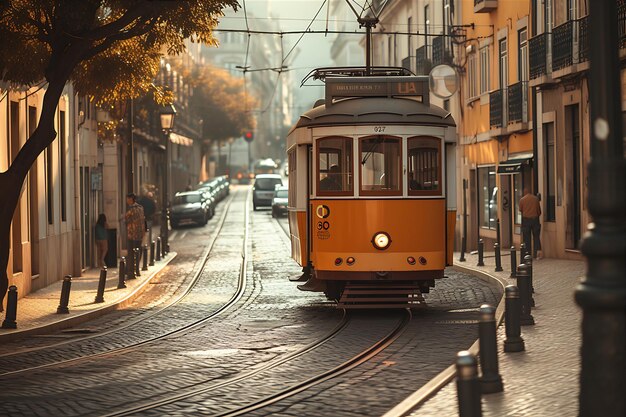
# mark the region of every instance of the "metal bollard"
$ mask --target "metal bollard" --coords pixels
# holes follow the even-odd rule
[[[510,278],[514,278],[516,277],[517,259],[517,255],[515,246],[511,246],[510,253],[511,269]]]
[[[161,238],[159,237],[157,237],[156,242],[156,261],[160,261],[161,259]]]
[[[125,283],[126,267],[126,261],[125,257],[121,257],[120,259],[118,271],[118,284],[117,289],[122,289],[127,287]]]
[[[465,262],[466,260],[465,256],[466,248],[466,237],[464,236],[462,237],[461,246],[461,252],[459,260],[461,262]]]
[[[153,239],[150,243],[150,257],[149,266],[154,266],[155,262],[155,246],[156,244],[154,240]]]
[[[97,294],[95,298],[95,303],[101,303],[105,301],[104,298],[104,293],[106,285],[107,273],[107,266],[103,266],[100,272],[99,281],[97,292]]]
[[[513,285],[508,285],[505,289],[505,316],[506,338],[504,342],[504,352],[519,352],[525,350],[524,340],[521,336],[520,314],[520,296],[519,289]]]
[[[478,246],[478,261],[477,266],[484,266],[484,258],[483,260],[484,254],[484,244],[483,239],[479,239]]]
[[[143,245],[143,250],[142,261],[143,259],[142,266],[142,271],[147,271],[148,269],[148,248],[146,244],[144,247]]]
[[[531,293],[534,293],[533,276],[533,260],[531,256],[530,255],[526,255],[523,260],[523,263],[527,264],[529,267],[529,273],[531,288]],[[532,302],[534,308],[534,299]]]
[[[17,288],[15,285],[10,285],[7,296],[7,302],[6,315],[1,327],[7,329],[16,329],[17,327],[16,318],[18,297]]]
[[[459,413],[459,417],[478,417],[482,416],[480,381],[478,377],[478,369],[476,356],[468,351],[461,351],[457,353],[456,363],[457,377],[457,394]]]
[[[140,272],[140,267],[141,253],[139,248],[135,248],[133,249],[134,255],[135,277],[139,277],[141,275]]]
[[[496,242],[495,244],[494,242],[495,262],[495,271],[498,272],[503,271],[503,269],[501,263],[501,259],[500,246],[498,242]]]
[[[522,242],[520,246],[520,260],[523,260],[526,254],[527,254],[526,250],[526,246],[524,242]]]
[[[481,390],[483,394],[494,393],[503,391],[503,386],[502,379],[499,373],[498,359],[495,318],[495,308],[487,304],[483,304],[480,308],[479,333],[480,363],[482,372],[481,383]]]
[[[57,309],[57,314],[67,314],[70,312],[68,307],[71,288],[72,276],[67,274],[63,279],[63,281],[60,299],[60,303]]]
[[[528,265],[524,264],[519,264],[517,271],[517,284],[520,294],[520,321],[521,325],[534,325],[535,323],[534,319],[531,313],[531,290],[529,276]]]

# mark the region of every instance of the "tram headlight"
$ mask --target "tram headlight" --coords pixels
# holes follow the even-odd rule
[[[385,232],[379,232],[374,235],[372,242],[375,248],[379,250],[384,250],[388,248],[391,242],[391,239],[389,235]]]

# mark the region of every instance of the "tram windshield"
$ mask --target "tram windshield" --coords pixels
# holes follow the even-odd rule
[[[379,136],[361,139],[360,150],[361,180],[361,191],[368,195],[397,195],[401,194],[401,140],[398,138]]]
[[[441,190],[440,186],[441,180],[440,155],[440,140],[435,138],[427,137],[414,137],[408,139],[408,185],[409,195],[437,195],[441,194]]]
[[[352,138],[345,138],[335,137],[321,139],[317,142],[318,150],[318,181],[317,188],[320,195],[353,195],[352,154]]]

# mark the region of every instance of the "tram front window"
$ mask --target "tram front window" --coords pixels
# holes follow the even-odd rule
[[[323,138],[317,141],[318,151],[317,158],[318,178],[317,189],[319,195],[352,195],[353,191],[352,160],[352,138]]]
[[[399,138],[376,136],[362,139],[360,149],[361,181],[361,191],[367,195],[401,195],[401,142]]]
[[[408,183],[409,195],[441,195],[440,143],[439,139],[427,137],[414,137],[408,139]]]

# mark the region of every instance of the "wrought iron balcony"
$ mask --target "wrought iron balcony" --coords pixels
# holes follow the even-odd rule
[[[528,82],[524,81],[509,86],[507,95],[508,97],[508,123],[524,123],[528,122]]]
[[[554,28],[552,32],[552,69],[555,71],[564,68],[573,64],[573,41],[574,21],[570,20]]]
[[[432,66],[443,64],[447,64],[451,63],[451,54],[446,45],[446,40],[444,35],[434,37],[432,43]]]
[[[416,75],[428,75],[432,67],[432,62],[428,58],[428,46],[424,45],[416,49]]]
[[[578,27],[578,62],[589,61],[589,35],[588,28],[589,16],[587,15],[577,21]]]
[[[474,0],[474,13],[487,13],[497,8],[497,4],[498,4],[497,0]]]
[[[490,107],[489,111],[490,119],[490,127],[495,128],[501,128],[506,127],[507,123],[506,118],[507,108],[506,110],[507,90],[505,89],[493,90],[495,91],[490,92],[489,97],[489,103]]]
[[[547,57],[548,47],[550,40],[550,33],[545,32],[533,37],[529,39],[529,74],[531,80],[548,74],[548,65]]]

